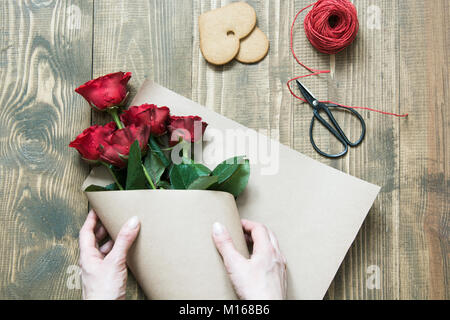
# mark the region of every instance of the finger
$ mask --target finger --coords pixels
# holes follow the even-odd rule
[[[267,228],[263,225],[259,223],[243,219],[241,221],[244,231],[250,233],[253,241],[253,253],[259,253],[274,249],[270,239],[269,234]]]
[[[97,242],[100,242],[105,239],[108,234],[106,230],[103,225],[99,225],[98,229],[95,231],[95,235]]]
[[[281,250],[280,250],[278,241],[274,233],[269,228],[268,230],[269,238],[272,244],[276,250],[280,253],[281,253]]]
[[[237,264],[242,262],[242,261],[246,260],[236,249],[229,233],[223,225],[217,222],[213,224],[213,232],[212,234],[215,245],[222,257],[226,268],[229,273],[232,273],[232,271]]]
[[[102,245],[99,249],[99,250],[103,255],[107,255],[112,249],[114,244],[114,241],[111,239],[110,239]]]
[[[80,231],[79,236],[80,254],[82,254],[88,250],[94,248],[95,250],[96,243],[96,239],[94,233],[94,229],[96,225],[97,221],[97,217],[94,211],[92,210],[91,210],[88,215],[85,222]]]
[[[279,246],[279,243],[274,233],[274,232],[269,229],[269,236],[272,243],[278,255],[284,264],[286,265],[287,261],[283,254],[282,254],[281,250]]]
[[[118,234],[114,245],[108,257],[109,257],[119,263],[125,263],[126,261],[127,254],[130,248],[136,239],[140,229],[140,223],[138,217],[134,216],[128,220],[126,224],[122,227]]]

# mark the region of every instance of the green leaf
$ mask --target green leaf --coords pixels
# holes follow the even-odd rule
[[[144,165],[154,184],[158,184],[159,181],[166,168],[154,151],[150,150],[145,158]]]
[[[209,187],[217,182],[217,177],[215,176],[200,176],[189,185],[188,189],[191,190],[205,190],[209,188]]]
[[[218,183],[222,183],[226,181],[228,179],[239,169],[241,165],[245,163],[245,161],[244,156],[239,156],[237,157],[231,158],[227,160],[226,160],[220,164],[213,170],[212,175],[218,177]]]
[[[137,140],[131,145],[128,160],[127,173],[126,186],[126,190],[132,190],[147,189],[146,184],[146,179],[143,170],[142,166],[141,153],[139,143]]]
[[[195,164],[180,164],[178,165],[174,165],[170,171],[170,180],[172,185],[174,189],[188,189],[191,183],[198,179],[200,177],[205,176],[209,176],[210,170],[203,165]]]
[[[117,183],[113,183],[111,184],[106,186],[105,188],[106,190],[111,191],[119,190],[116,184]]]
[[[191,165],[196,172],[199,176],[207,176],[211,174],[211,170],[202,164],[195,164],[195,163]]]
[[[170,180],[172,185],[174,189],[188,189],[189,185],[195,180],[196,180],[199,176],[195,170],[191,165],[187,164],[182,164],[178,165],[174,165],[170,172]]]
[[[105,191],[109,191],[104,187],[96,185],[92,185],[88,186],[84,191],[87,192],[92,192]]]
[[[241,194],[247,185],[250,173],[250,169],[249,160],[242,157],[236,157],[227,160],[220,164],[213,170],[212,175],[218,177],[218,183],[213,185],[208,189],[212,190],[223,191],[228,192],[232,194],[237,197]]]
[[[87,192],[92,192],[107,191],[111,191],[118,190],[118,189],[115,183],[112,183],[112,184],[105,186],[106,187],[95,185],[91,185],[87,187],[84,191]]]
[[[151,136],[149,142],[149,146],[151,150],[155,153],[160,160],[161,162],[164,166],[166,168],[170,165],[170,161],[169,160],[161,149],[159,145],[153,136]]]
[[[127,172],[126,168],[118,168],[111,165],[108,165],[108,166],[112,172],[116,177],[119,183],[123,186],[126,184],[126,180]]]
[[[159,182],[157,186],[161,188],[162,189],[172,189],[172,185],[168,182],[164,180],[163,180],[159,181]]]

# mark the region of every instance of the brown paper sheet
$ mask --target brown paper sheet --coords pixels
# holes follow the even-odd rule
[[[248,252],[234,198],[228,193],[213,191],[157,190],[87,192],[89,201],[110,234],[115,239],[122,225],[134,215],[138,216],[141,222],[140,234],[129,254],[128,264],[136,279],[149,299],[237,299],[223,265],[221,258],[214,245],[211,236],[212,224],[217,221],[226,226],[232,237],[239,252],[248,258]]]
[[[307,157],[246,127],[171,91],[147,79],[138,92],[131,105],[150,103],[169,106],[173,115],[200,115],[209,125],[204,138],[209,141],[203,153],[226,144],[228,148],[218,157],[212,151],[210,156],[206,155],[204,160],[210,168],[224,159],[240,154],[247,154],[252,165],[248,187],[238,199],[237,204],[241,217],[264,223],[276,233],[281,249],[288,261],[288,299],[322,299],[381,188],[356,178]],[[256,136],[260,145],[269,145],[272,152],[277,155],[268,161],[253,157],[253,144],[241,145],[242,141],[249,136]],[[217,132],[224,132],[235,128],[238,139],[217,138]],[[186,225],[192,228],[211,229],[212,221],[206,220]],[[209,272],[200,262],[196,268]],[[97,195],[90,194],[91,203],[100,203],[93,198]],[[197,298],[208,299],[208,295]],[[236,154],[236,148],[243,151]],[[149,204],[150,211],[154,204]]]

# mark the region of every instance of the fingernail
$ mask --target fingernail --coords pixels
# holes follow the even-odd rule
[[[137,216],[135,216],[131,218],[128,222],[128,226],[130,229],[134,229],[138,226],[139,222],[139,220]]]
[[[215,236],[219,235],[223,233],[224,229],[223,225],[217,222],[216,221],[213,225],[213,232]]]

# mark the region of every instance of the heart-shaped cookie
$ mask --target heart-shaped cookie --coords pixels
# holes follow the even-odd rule
[[[241,40],[239,53],[236,57],[237,60],[243,63],[253,63],[257,62],[261,60],[265,57],[268,52],[269,46],[269,42],[267,36],[258,27],[254,27],[256,28],[245,38]]]
[[[200,43],[200,47],[203,55],[208,62],[217,65],[222,65],[227,63],[236,57],[240,50],[240,40],[249,35],[255,27],[256,23],[256,12],[251,6],[244,2],[235,2],[218,9],[203,13],[199,18]]]

